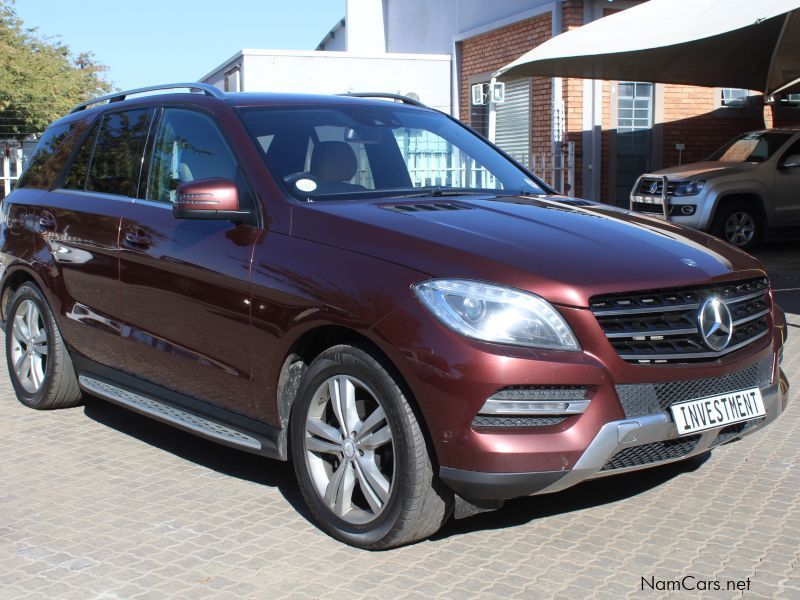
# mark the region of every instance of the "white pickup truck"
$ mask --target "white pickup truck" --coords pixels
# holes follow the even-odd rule
[[[774,234],[794,228],[800,228],[800,130],[771,129],[746,133],[733,139],[704,161],[661,170],[641,175],[633,187],[630,197],[630,209],[709,232],[740,248],[748,248]]]

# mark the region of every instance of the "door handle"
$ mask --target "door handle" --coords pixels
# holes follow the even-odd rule
[[[133,230],[126,232],[124,239],[126,245],[138,248],[148,248],[151,244],[151,236],[147,233],[141,230]]]

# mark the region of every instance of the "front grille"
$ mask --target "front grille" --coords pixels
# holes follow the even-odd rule
[[[632,203],[631,208],[633,211],[645,214],[651,214],[661,216],[664,214],[663,204],[660,200],[657,202],[640,202],[636,201]],[[668,208],[668,214],[671,216],[684,214],[681,211],[685,205],[671,204]]]
[[[618,397],[627,418],[632,418],[665,412],[675,403],[756,387],[763,388],[771,383],[773,362],[771,356],[736,371],[718,377],[680,381],[673,381],[657,383],[623,384],[615,386]]]
[[[644,196],[662,196],[663,188],[663,179],[659,177],[655,177],[651,178],[642,178],[634,194]],[[669,196],[673,194],[677,184],[674,182],[668,182],[667,187],[667,195]]]
[[[612,346],[625,361],[636,363],[667,363],[712,360],[741,348],[766,335],[769,330],[769,284],[766,277],[718,284],[671,289],[597,296],[590,299],[590,307]],[[704,300],[715,295],[725,302],[733,317],[734,329],[733,337],[727,347],[720,351],[711,350],[704,342],[697,325],[698,310]]]
[[[633,211],[649,214],[655,214],[663,216],[664,212],[663,205],[662,203],[653,203],[633,202],[632,207]]]
[[[498,428],[546,427],[560,424],[566,420],[569,416],[535,416],[531,417],[517,416],[506,416],[476,415],[472,422],[472,427],[477,429],[484,428]]]
[[[599,471],[606,471],[626,468],[645,465],[682,457],[690,453],[695,448],[701,437],[700,434],[677,439],[654,442],[621,450],[614,455]]]

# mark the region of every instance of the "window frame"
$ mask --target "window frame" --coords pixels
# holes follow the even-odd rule
[[[730,88],[724,86],[713,88],[714,92],[713,108],[711,113],[713,118],[736,119],[750,119],[759,115],[763,107],[763,103],[758,100],[764,97],[760,94],[752,90],[746,90],[748,94],[741,105],[727,105],[722,103],[723,89],[745,89],[743,88]]]

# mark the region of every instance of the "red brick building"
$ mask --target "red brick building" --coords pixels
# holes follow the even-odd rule
[[[546,166],[551,164],[551,152],[560,148],[554,139],[553,112],[563,111],[564,140],[575,144],[575,194],[625,205],[631,184],[642,171],[702,160],[729,139],[742,132],[767,127],[800,126],[800,105],[794,97],[781,99],[775,105],[765,106],[762,95],[744,90],[626,82],[589,82],[577,79],[563,79],[558,87],[548,77],[533,77],[531,81],[531,154],[537,162],[535,169],[544,154]],[[470,100],[470,85],[550,38],[554,34],[552,14],[546,13],[508,24],[460,41],[459,81],[461,99]],[[601,8],[604,16],[639,2],[604,2],[602,7],[588,0],[566,0],[561,3],[563,30],[579,27],[594,16],[586,9]],[[470,104],[461,101],[459,113],[461,119],[480,128],[480,115],[470,110]],[[599,87],[599,94],[591,107],[593,86]],[[551,99],[560,88],[562,105]],[[590,144],[599,145],[599,154],[592,154]]]
[[[506,81],[506,103],[496,105],[496,143],[560,188],[560,172],[551,170],[570,145],[574,148],[574,187],[567,193],[626,206],[629,191],[636,177],[643,172],[703,159],[736,134],[766,127],[800,126],[800,97],[781,98],[776,106],[765,106],[760,93],[726,88],[709,88],[641,82],[594,81],[565,78],[537,77]],[[366,0],[347,0],[347,15],[320,45],[318,50],[348,49],[369,36],[374,52],[444,53],[452,56],[451,102],[453,114],[484,133],[489,133],[489,109],[485,103],[474,103],[473,86],[488,83],[493,72],[555,35],[640,3],[634,0]],[[365,15],[376,20],[372,27]]]

